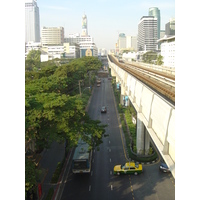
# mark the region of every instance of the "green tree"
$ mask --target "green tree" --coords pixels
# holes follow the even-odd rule
[[[34,187],[36,183],[36,174],[35,167],[34,163],[30,160],[31,159],[25,158],[25,193],[27,197],[27,192],[31,190],[33,190]]]
[[[145,63],[152,63],[153,60],[154,62],[157,58],[157,53],[152,51],[148,51],[150,52],[145,52],[147,53],[143,54],[142,58]]]
[[[162,65],[163,63],[163,56],[159,55],[157,58],[157,65]]]
[[[37,70],[40,68],[40,61],[41,63],[40,59],[41,51],[39,50],[32,50],[28,53],[25,63],[25,67],[26,71],[30,71]]]
[[[90,148],[91,149],[95,147],[99,147],[100,144],[104,142],[103,141],[102,138],[105,132],[105,127],[107,127],[107,125],[101,124],[101,121],[97,120],[91,120],[87,112],[84,118],[83,124],[83,131],[81,133],[81,138],[89,144]]]
[[[32,50],[28,53],[27,58],[27,60],[33,60],[39,62],[40,62],[40,57],[41,53],[40,50]]]
[[[97,71],[101,66],[101,62],[97,58],[91,57],[83,57],[85,58],[72,60],[69,64],[58,67],[54,65],[48,66],[42,66],[40,71],[30,71],[26,72],[26,81],[25,94],[26,98],[25,102],[26,136],[27,140],[31,139],[35,141],[37,149],[41,149],[50,145],[53,140],[57,140],[70,139],[73,144],[77,141],[77,132],[83,132],[83,126],[79,126],[84,120],[88,123],[84,123],[84,127],[89,124],[87,120],[83,119],[85,115],[83,99],[76,96],[71,96],[67,95],[71,90],[75,90],[78,86],[77,84],[80,79],[85,79],[86,75],[90,70]],[[102,127],[96,122],[96,127],[102,133]],[[70,134],[74,135],[73,140]],[[89,121],[92,125],[92,120]]]
[[[102,138],[105,132],[106,125],[102,125],[99,120],[92,120],[85,111],[85,106],[86,106],[84,98],[80,97],[78,91],[72,96],[70,92],[76,89],[79,80],[83,79],[83,83],[87,77],[88,71],[97,71],[101,66],[101,62],[96,58],[91,57],[89,58],[85,57],[81,59],[75,59],[64,65],[58,66],[53,63],[42,64],[40,70],[26,71],[25,76],[26,83],[25,88],[25,141],[34,141],[37,151],[41,151],[43,148],[47,148],[51,145],[52,141],[62,141],[67,140],[69,145],[73,146],[77,144],[79,137],[82,137],[91,147],[98,146],[102,143]],[[36,176],[37,170],[33,162],[26,159],[26,191],[31,190],[36,182]]]

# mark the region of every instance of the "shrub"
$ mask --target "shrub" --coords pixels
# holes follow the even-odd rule
[[[62,168],[64,162],[58,162],[56,169],[52,177],[51,182],[52,183],[57,183],[61,172]]]
[[[54,192],[54,191],[53,187],[51,187],[48,192],[47,196],[46,196],[45,200],[51,200],[53,196]]]

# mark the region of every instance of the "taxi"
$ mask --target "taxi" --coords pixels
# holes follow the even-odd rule
[[[114,166],[114,175],[127,174],[132,174],[136,175],[142,173],[143,171],[143,169],[142,164],[138,164],[134,162],[127,162],[123,165],[118,165]]]

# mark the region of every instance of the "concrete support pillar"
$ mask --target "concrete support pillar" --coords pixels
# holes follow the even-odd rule
[[[169,143],[166,141],[164,144],[163,149],[163,153],[164,155],[169,154]]]
[[[116,76],[116,75],[115,71],[111,68],[111,76]]]
[[[129,106],[130,104],[130,99],[128,99],[127,101],[126,99],[126,103],[127,105],[125,106]]]
[[[147,130],[144,125],[140,118],[138,117],[139,113],[137,116],[137,144],[136,142],[137,149],[137,153],[143,155],[145,154],[146,155],[148,154],[150,145],[150,137]]]
[[[164,154],[169,154],[169,142],[167,141],[168,133],[169,124],[172,114],[173,109],[171,107],[170,112],[167,126],[167,130],[166,131],[164,144],[163,149],[163,154],[166,155]]]
[[[120,100],[121,105],[125,106],[129,106],[130,105],[130,101],[127,95],[122,95],[121,93]]]
[[[144,144],[145,155],[148,155],[150,146],[150,136],[145,126],[145,134],[144,141],[145,139]]]
[[[144,154],[144,125],[142,121],[138,118],[138,115],[137,117],[137,139],[136,143],[137,151],[138,154]]]
[[[125,101],[124,99],[125,97],[125,88],[123,82],[121,85],[121,89],[120,102],[121,105],[124,105]]]
[[[124,82],[122,82],[121,86],[121,90],[120,101],[121,105],[125,106],[129,106],[130,104],[130,100],[128,96],[127,94],[126,96],[126,88]]]
[[[116,77],[116,83],[120,82],[119,81],[119,79],[117,75]]]

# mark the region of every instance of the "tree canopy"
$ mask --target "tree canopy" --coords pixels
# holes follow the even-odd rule
[[[142,58],[145,63],[153,63],[153,60],[154,62],[157,58],[157,53],[152,51],[148,51],[150,52],[145,52],[147,53],[143,54]]]
[[[157,52],[149,51],[150,52],[145,52],[147,53],[143,54],[142,58],[145,63],[153,63],[158,65],[162,65],[163,63],[162,59],[163,61],[163,56],[157,54]]]
[[[163,56],[159,55],[157,58],[157,65],[162,65],[163,63]]]
[[[75,59],[68,63],[58,66],[53,62],[40,63],[40,70],[31,68],[31,70],[26,70],[25,75],[25,138],[26,142],[30,141],[34,141],[36,151],[40,151],[44,148],[47,148],[51,145],[52,141],[68,141],[68,145],[73,146],[77,144],[79,137],[86,141],[90,146],[90,148],[100,145],[102,142],[102,136],[105,132],[106,125],[102,125],[100,121],[91,119],[85,109],[86,105],[85,102],[84,95],[80,96],[78,89],[78,81],[82,79],[83,87],[88,86],[90,78],[90,83],[94,82],[95,76],[102,64],[96,57],[83,57],[85,58]],[[26,176],[26,190],[30,189],[35,183],[35,176]],[[34,167],[30,160],[26,160],[26,175],[30,172],[32,175]],[[37,58],[38,53],[33,56],[28,56],[28,62],[34,62],[34,58]],[[91,74],[89,77],[89,72],[93,72]]]
[[[70,92],[78,88],[78,81],[81,80],[85,81],[88,77],[88,71],[97,71],[101,66],[101,62],[97,58],[91,57],[85,57],[81,59],[76,59],[67,64],[58,67],[54,65],[41,67],[41,70],[35,71],[26,71],[25,100],[25,120],[26,140],[34,139],[36,143],[36,148],[48,147],[52,140],[58,140],[69,139],[73,144],[77,139],[78,131],[80,134],[85,133],[88,127],[86,128],[87,124],[94,125],[94,121],[89,120],[89,118],[84,111],[85,105],[82,98],[78,94],[78,89],[75,95],[71,95]],[[102,126],[97,123],[96,122],[97,128],[102,134]],[[79,126],[81,122],[82,126]]]
[[[40,57],[41,53],[40,50],[31,50],[28,54],[26,59],[25,66],[26,71],[28,71],[37,70],[40,66]]]

